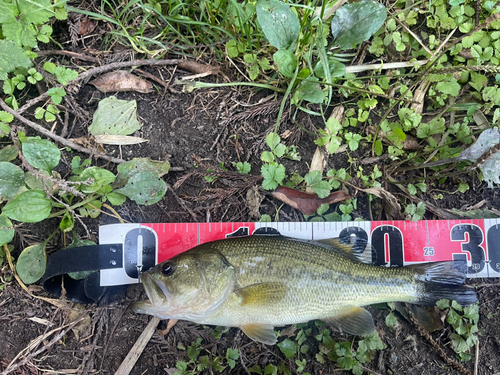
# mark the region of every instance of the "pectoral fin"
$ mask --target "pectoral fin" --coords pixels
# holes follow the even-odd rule
[[[271,282],[267,283],[262,283],[254,284],[238,289],[234,291],[241,299],[240,305],[242,306],[246,305],[261,306],[266,305],[268,306],[276,303],[282,300],[286,294],[287,288],[285,284],[277,282]]]
[[[332,323],[339,326],[344,332],[354,335],[365,336],[370,334],[374,332],[375,328],[372,316],[368,311],[363,308],[359,307],[353,307],[343,315],[330,318],[322,320],[328,323]]]
[[[240,327],[243,332],[250,338],[255,341],[269,345],[274,345],[277,341],[276,335],[274,331],[274,327],[269,325],[255,324],[249,324]]]

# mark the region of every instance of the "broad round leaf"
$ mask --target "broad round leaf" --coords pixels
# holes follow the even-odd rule
[[[51,172],[53,168],[58,165],[61,157],[61,153],[57,147],[51,141],[43,139],[39,137],[30,137],[22,143],[22,151],[29,164],[36,168]]]
[[[52,207],[51,200],[47,199],[46,194],[43,190],[29,190],[20,194],[13,200],[7,203],[7,204],[3,209],[3,213],[11,219],[28,223],[32,223],[41,221],[47,218],[50,214]]]
[[[309,82],[304,80],[299,87],[298,92],[300,98],[312,103],[322,103],[325,97],[324,93],[321,89],[319,83]]]
[[[159,161],[152,161],[148,158],[135,158],[131,160],[121,164],[117,168],[118,173],[117,176],[117,184],[123,183],[124,185],[128,179],[134,175],[141,172],[150,172],[159,177],[161,177],[166,174],[167,174],[170,168],[170,163],[167,161],[163,162]]]
[[[13,226],[11,222],[4,214],[0,215],[0,246],[4,246],[3,245],[8,243],[13,239],[15,232]]]
[[[8,162],[13,160],[17,158],[18,152],[14,145],[9,145],[0,149],[0,161],[4,162]]]
[[[292,78],[294,75],[298,64],[298,60],[296,56],[291,51],[287,50],[278,50],[273,56],[273,60],[277,63],[280,71],[285,77]]]
[[[112,192],[108,194],[107,193],[106,197],[112,205],[118,206],[126,202],[126,196],[122,194],[114,192]]]
[[[28,68],[33,65],[29,57],[25,54],[23,49],[16,44],[13,40],[9,40],[4,36],[0,41],[0,81],[5,81],[8,77],[8,73],[14,71],[16,68],[21,67]],[[7,11],[6,13],[8,14],[11,12]]]
[[[372,0],[363,0],[359,2],[345,5],[338,9],[331,23],[331,31],[335,40],[335,44],[341,49],[351,49],[356,45],[370,38],[374,33],[380,29],[386,18],[387,14],[386,8],[381,4]]]
[[[91,167],[84,170],[80,176],[80,181],[85,181],[90,178],[94,180],[90,185],[81,185],[82,192],[89,194],[97,191],[106,185],[110,184],[115,181],[115,176],[113,173],[101,168],[97,167]]]
[[[289,6],[283,2],[275,0],[271,0],[269,1],[259,1],[256,8],[257,16],[260,25],[270,44],[279,49],[288,49],[293,50],[296,45],[300,31],[300,23],[295,13],[293,13]]]
[[[135,100],[132,101],[120,100],[113,96],[100,100],[97,111],[94,114],[93,121],[88,131],[93,135],[129,135],[140,129],[141,125],[137,119],[137,104]]]
[[[16,270],[19,276],[23,282],[27,284],[31,284],[36,282],[42,277],[45,272],[46,264],[46,257],[45,250],[46,242],[41,244],[33,245],[28,247],[23,250],[18,259],[16,265]]]
[[[17,191],[24,183],[24,172],[20,168],[13,164],[8,162],[0,162],[0,201],[10,199],[14,197]]]
[[[137,203],[144,205],[150,205],[156,203],[162,199],[166,192],[167,187],[165,182],[150,172],[142,172],[136,174],[130,178],[124,187],[116,191],[117,192],[123,194]]]

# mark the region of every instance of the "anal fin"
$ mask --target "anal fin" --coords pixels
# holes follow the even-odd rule
[[[253,340],[264,344],[271,345],[276,344],[277,340],[276,335],[274,331],[274,327],[270,325],[258,324],[250,324],[239,327],[247,336]]]
[[[368,335],[374,332],[375,328],[372,315],[365,309],[361,307],[353,307],[342,315],[329,318],[323,320],[328,323],[332,323],[339,326],[345,332],[353,335],[364,336]]]

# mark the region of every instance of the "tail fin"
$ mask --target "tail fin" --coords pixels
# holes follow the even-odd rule
[[[463,306],[471,305],[477,301],[477,297],[476,293],[473,289],[463,285],[465,281],[467,265],[463,262],[449,261],[444,262],[426,263],[411,266],[415,272],[417,280],[421,281],[423,286],[420,295],[419,304],[434,305],[438,300],[443,299],[455,300]]]

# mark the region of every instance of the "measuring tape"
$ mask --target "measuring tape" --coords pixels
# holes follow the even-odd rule
[[[500,277],[500,219],[477,219],[473,220],[436,220],[413,222],[405,221],[305,222],[276,222],[272,223],[254,222],[228,223],[164,223],[103,225],[99,229],[100,245],[66,249],[57,252],[49,258],[42,284],[51,294],[60,295],[63,278],[67,298],[84,303],[97,301],[103,287],[139,283],[139,272],[144,271],[155,265],[203,243],[226,238],[251,235],[280,234],[284,236],[302,239],[316,240],[355,235],[368,241],[374,249],[373,256],[374,264],[395,267],[417,263],[452,260],[467,262],[467,278]],[[83,280],[75,280],[66,276],[68,272],[98,270]]]

